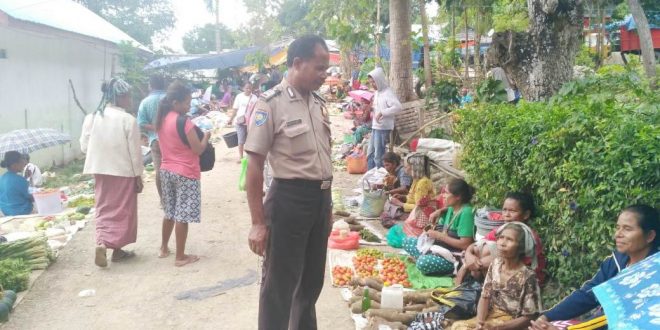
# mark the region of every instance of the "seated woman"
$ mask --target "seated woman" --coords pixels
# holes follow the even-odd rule
[[[429,177],[428,164],[428,159],[424,154],[419,153],[407,156],[404,168],[408,175],[412,177],[412,182],[407,197],[397,193],[391,197],[389,203],[395,207],[401,207],[404,213],[408,213],[412,212],[419,202],[425,198],[430,200],[435,194],[433,184]],[[396,218],[389,218],[386,215],[381,218],[381,223],[384,227],[389,228],[393,226],[400,217]],[[421,227],[422,228],[428,223],[428,218]]]
[[[383,163],[384,167],[388,173],[385,179],[384,189],[387,194],[392,195],[407,195],[411,186],[413,181],[412,177],[408,174],[406,172],[403,165],[401,165],[401,158],[395,152],[386,152],[383,156]]]
[[[477,317],[467,320],[454,322],[450,329],[455,330],[490,329],[525,329],[530,323],[541,311],[541,296],[535,273],[524,265],[523,258],[528,257],[533,258],[535,254],[534,239],[531,230],[525,224],[518,222],[510,222],[497,229],[497,245],[498,257],[494,259],[488,270],[477,309]]]
[[[27,164],[25,157],[20,153],[16,151],[10,151],[4,154],[4,160],[0,163],[0,167],[8,169],[6,173],[0,177],[0,209],[5,216],[25,215],[32,213],[34,198],[29,192],[29,183],[24,177],[20,175]]]
[[[592,288],[612,278],[624,269],[658,252],[660,245],[660,222],[658,209],[647,205],[632,205],[622,211],[617,220],[615,235],[616,250],[601,265],[599,270],[593,278],[585,283],[582,287],[567,297],[532,323],[531,329],[535,330],[558,329],[549,322],[556,321],[571,320],[588,312],[600,306],[593,292]]]
[[[479,281],[483,280],[490,265],[496,254],[496,237],[497,227],[487,234],[484,239],[469,246],[465,251],[465,257],[464,264],[459,271],[456,277],[456,285],[461,284],[468,273],[474,279]],[[506,195],[501,212],[503,221],[506,223],[515,221],[524,223],[528,222],[530,218],[534,216],[535,208],[533,198],[531,195],[521,192],[511,192]],[[545,276],[544,271],[546,262],[541,241],[539,236],[533,229],[532,232],[535,240],[536,258],[536,264],[532,264],[530,259],[524,260],[525,264],[535,271],[540,285],[544,282]]]
[[[475,189],[462,179],[452,179],[447,186],[446,208],[435,211],[430,215],[430,220],[433,224],[442,215],[434,229],[427,231],[427,235],[436,242],[435,244],[449,251],[450,256],[442,256],[436,253],[424,254],[418,248],[418,239],[414,237],[409,237],[403,240],[403,247],[416,261],[417,266],[423,274],[431,274],[446,275],[454,272],[454,262],[451,261],[451,252],[464,251],[474,240],[474,227],[473,208],[470,203]],[[430,251],[436,250],[432,247]]]

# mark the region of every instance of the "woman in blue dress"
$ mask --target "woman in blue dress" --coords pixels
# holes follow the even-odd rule
[[[0,163],[0,167],[8,169],[6,173],[0,177],[0,209],[5,216],[24,215],[32,213],[34,198],[29,192],[29,183],[24,177],[20,175],[27,164],[27,161],[23,155],[16,151],[10,151],[4,154],[4,160]]]

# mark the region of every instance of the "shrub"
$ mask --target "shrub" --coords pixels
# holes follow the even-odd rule
[[[545,305],[549,306],[578,287],[596,272],[599,264],[613,249],[614,224],[619,213],[626,205],[641,202],[656,206],[660,204],[660,97],[650,91],[640,79],[631,74],[596,76],[568,83],[549,102],[529,103],[523,101],[517,106],[506,104],[478,104],[469,109],[460,110],[455,133],[464,148],[460,163],[470,182],[477,187],[478,202],[499,206],[506,191],[513,190],[525,190],[533,193],[541,212],[531,225],[540,233],[548,260],[548,270],[559,290],[545,290]]]

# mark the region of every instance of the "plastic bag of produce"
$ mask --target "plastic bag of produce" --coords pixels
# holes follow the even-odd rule
[[[241,170],[239,178],[239,183],[238,185],[239,191],[245,191],[247,173],[248,159],[245,157],[241,159]]]

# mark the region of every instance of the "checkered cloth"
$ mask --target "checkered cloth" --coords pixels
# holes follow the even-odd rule
[[[34,129],[23,129],[15,130],[0,136],[0,155],[4,156],[5,153],[11,151],[17,151],[23,154],[28,154],[34,151],[70,142],[71,138],[68,134],[49,128],[38,128]]]

